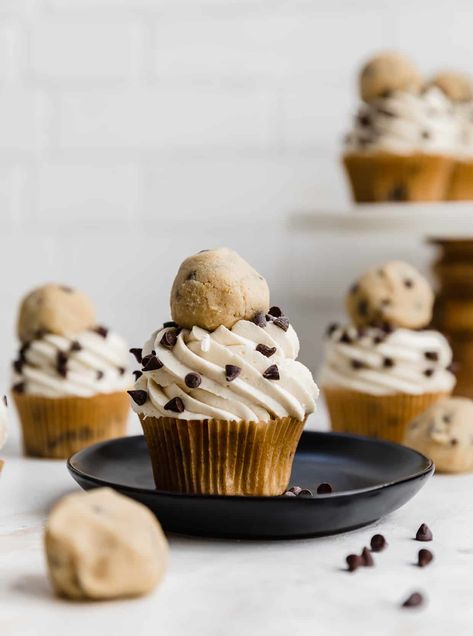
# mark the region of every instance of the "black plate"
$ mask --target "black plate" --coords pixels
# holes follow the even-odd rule
[[[237,497],[177,494],[159,491],[155,489],[145,441],[142,436],[127,437],[96,444],[77,453],[70,458],[67,465],[74,479],[85,489],[108,486],[146,505],[156,514],[165,530],[192,535],[241,538],[291,538],[332,534],[349,530],[366,525],[399,508],[416,494],[433,472],[434,468],[431,461],[415,451],[396,444],[357,436],[329,433],[304,432],[296,454],[290,484],[306,487],[315,492],[318,484],[328,481],[334,488],[334,493],[310,498],[282,497]]]

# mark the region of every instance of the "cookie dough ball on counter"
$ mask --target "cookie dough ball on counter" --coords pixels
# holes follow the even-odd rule
[[[173,320],[181,327],[190,328],[196,326],[211,331],[222,325],[230,329],[239,320],[250,320],[259,312],[267,313],[269,306],[269,290],[266,280],[235,252],[226,247],[201,252],[186,259],[180,266],[171,290],[171,311]]]
[[[459,103],[471,101],[473,98],[473,80],[468,74],[460,72],[450,71],[446,71],[439,73],[429,82],[428,86],[435,86],[441,90],[451,101]]]
[[[431,321],[434,296],[432,289],[426,279],[413,267],[407,263],[399,261],[392,261],[367,272],[360,277],[350,289],[346,302],[347,310],[354,324],[359,327],[367,326],[386,325],[411,329],[423,328]]]
[[[25,343],[34,339],[38,333],[45,332],[61,335],[73,334],[94,327],[96,323],[95,309],[90,299],[83,293],[66,285],[54,284],[46,284],[30,292],[22,301],[20,308],[17,326],[18,335],[20,340]]]
[[[384,52],[373,57],[365,64],[360,73],[359,82],[360,93],[363,100],[369,102],[378,98],[383,97],[392,92],[399,91],[416,93],[419,92],[422,84],[422,78],[417,68],[407,57],[395,52]]]
[[[437,472],[457,473],[473,471],[473,401],[466,398],[455,397],[442,400],[432,406],[420,416],[411,422],[408,427],[404,443],[434,460]]]
[[[73,599],[92,599],[96,600],[138,596],[150,592],[161,580],[166,570],[168,557],[168,545],[159,523],[151,512],[144,506],[107,488],[103,488],[87,493],[76,493],[66,496],[56,504],[49,517],[45,531],[45,548],[50,578],[56,594]]]

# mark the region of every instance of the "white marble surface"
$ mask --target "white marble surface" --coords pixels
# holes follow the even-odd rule
[[[144,599],[99,603],[72,603],[57,599],[52,594],[46,577],[42,546],[42,529],[49,507],[58,497],[77,488],[61,462],[21,458],[17,436],[13,434],[2,454],[6,462],[0,482],[0,636],[86,634],[184,636],[293,636],[306,634],[331,635],[357,634],[381,636],[449,634],[457,636],[473,632],[472,582],[473,578],[473,476],[435,476],[420,494],[406,506],[373,526],[335,537],[293,541],[262,542],[220,541],[171,536],[171,563],[162,587]],[[360,551],[375,532],[382,532],[389,541],[389,549],[375,556],[376,566],[350,574],[344,571],[344,558],[348,553]],[[434,541],[427,546],[435,553],[435,562],[423,570],[413,565],[418,549],[427,545],[412,541],[416,528],[425,520],[434,531]],[[415,610],[400,609],[399,604],[411,591],[423,591],[429,601],[425,608]]]

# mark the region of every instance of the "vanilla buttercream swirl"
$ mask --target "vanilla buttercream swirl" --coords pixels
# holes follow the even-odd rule
[[[264,328],[250,321],[240,320],[231,329],[221,326],[211,333],[198,327],[179,330],[164,328],[152,334],[142,350],[144,367],[134,387],[139,404],[132,400],[133,410],[146,417],[165,416],[188,420],[210,418],[231,421],[267,421],[273,418],[289,416],[302,420],[315,409],[318,390],[308,369],[296,360],[299,349],[298,337],[292,326],[270,318]],[[161,367],[147,371],[146,367]]]
[[[416,331],[398,328],[389,334],[377,328],[367,328],[358,330],[354,327],[337,327],[330,330],[326,347],[325,359],[320,378],[321,385],[330,388],[340,388],[375,395],[383,395],[399,393],[416,394],[451,391],[455,383],[455,378],[449,369],[452,361],[452,351],[445,337],[434,330]]]
[[[17,360],[13,364],[13,388],[18,391],[50,398],[71,396],[88,397],[98,394],[127,390],[133,383],[131,375],[127,372],[128,356],[128,349],[124,340],[116,334],[103,328],[99,328],[95,331],[91,330],[84,331],[69,337],[48,333],[40,336],[21,347]]]
[[[451,155],[458,153],[461,143],[461,133],[458,119],[451,103],[444,93],[434,86],[419,95],[403,92],[395,92],[369,103],[362,104],[356,117],[352,130],[346,137],[346,152],[390,152],[404,154],[416,152],[433,154],[438,153]]]

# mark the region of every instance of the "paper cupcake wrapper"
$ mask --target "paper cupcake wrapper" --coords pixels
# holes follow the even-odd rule
[[[149,451],[157,489],[182,493],[257,496],[282,494],[286,489],[289,481],[294,456],[305,422],[290,417],[275,419],[268,422],[244,422],[217,420],[185,420],[163,417],[157,418],[140,416],[141,422]]]
[[[97,442],[125,435],[129,408],[129,398],[125,392],[117,392],[109,394],[98,394],[89,398],[77,397],[48,398],[35,395],[23,394],[13,391],[13,396],[21,424],[23,437],[23,447],[26,455],[38,457],[64,459],[81,449]]]
[[[456,161],[451,174],[447,196],[447,200],[473,200],[473,161]]]
[[[344,155],[343,162],[351,184],[353,197],[356,202],[416,201],[437,201],[445,199],[453,164],[452,160],[446,156],[421,154],[399,155],[388,153],[363,153],[348,153]]]
[[[343,389],[322,388],[329,411],[332,429],[337,432],[343,432],[367,436],[399,443],[403,442],[408,423],[424,411],[432,404],[443,398],[447,397],[451,394],[447,392],[425,393],[420,395],[398,394],[377,396]]]

